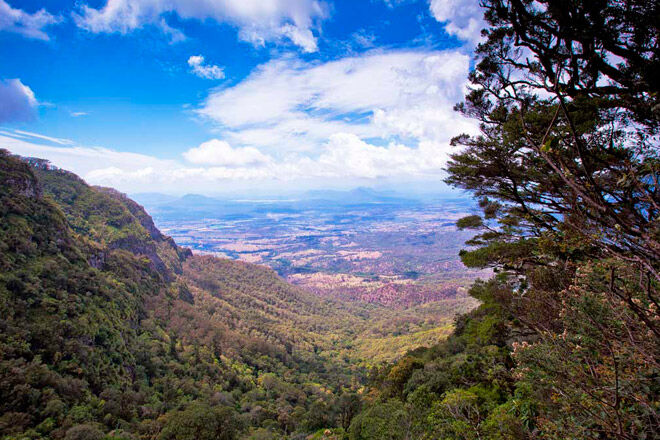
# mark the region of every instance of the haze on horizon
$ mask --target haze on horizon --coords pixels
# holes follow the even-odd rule
[[[292,194],[321,189],[349,190],[360,186],[407,194],[450,192],[442,182],[452,136],[476,132],[476,125],[452,110],[465,94],[473,49],[480,38],[481,16],[477,0],[378,0],[357,3],[346,0],[277,0],[267,9],[253,1],[239,0],[168,2],[157,0],[106,0],[94,3],[60,0],[49,2],[0,0],[0,93],[0,147],[15,154],[44,158],[83,177],[88,183],[113,187],[130,194],[156,192],[169,194],[242,195]]]

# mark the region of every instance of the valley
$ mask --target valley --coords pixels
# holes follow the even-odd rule
[[[161,230],[172,237],[178,244],[191,248],[192,252],[269,266],[288,281],[320,295],[397,307],[409,307],[457,296],[478,277],[489,277],[488,272],[465,269],[457,254],[471,236],[471,232],[456,230],[455,221],[475,211],[474,205],[469,200],[449,197],[419,200],[363,189],[348,192],[323,192],[307,194],[296,200],[227,200],[191,195],[172,200],[139,194],[132,196],[143,204]]]
[[[226,407],[233,433],[275,436],[274,432],[312,432],[339,425],[344,406],[359,400],[370,377],[410,351],[436,345],[452,332],[455,317],[474,309],[479,303],[463,287],[479,273],[467,271],[445,250],[426,257],[415,247],[443,250],[443,243],[458,247],[466,236],[449,225],[452,219],[471,209],[469,205],[447,204],[442,209],[408,200],[375,201],[375,193],[357,203],[341,193],[342,201],[318,200],[261,204],[197,199],[191,207],[189,197],[170,205],[150,206],[157,223],[142,206],[115,189],[89,186],[77,176],[37,158],[18,158],[0,149],[0,175],[2,211],[0,305],[5,317],[0,340],[0,382],[15,391],[1,406],[0,430],[9,435],[36,429],[55,438],[69,437],[79,430],[92,433],[114,426],[148,439],[154,429],[164,438],[185,407],[198,414]],[[439,277],[431,272],[443,267]]]
[[[660,440],[660,81],[660,3],[643,0],[560,1],[430,0],[343,1],[339,0],[88,0],[43,2],[0,0],[0,65],[0,440]]]
[[[349,340],[335,345],[335,353],[367,367],[398,359],[411,349],[436,344],[451,332],[454,317],[476,307],[478,302],[467,294],[467,288],[478,278],[489,278],[490,272],[466,269],[460,261],[458,253],[472,233],[456,229],[455,221],[475,211],[471,201],[455,198],[412,199],[366,189],[358,189],[346,192],[330,191],[303,194],[297,199],[269,200],[231,200],[189,195],[177,199],[162,195],[132,195],[143,204],[160,229],[181,245],[192,249],[194,253],[270,267],[287,281],[320,297],[348,303],[356,315],[369,316]]]

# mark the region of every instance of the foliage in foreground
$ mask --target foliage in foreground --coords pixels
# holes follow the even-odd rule
[[[481,136],[460,136],[453,141],[464,148],[450,159],[448,183],[475,193],[484,214],[461,219],[457,226],[480,231],[461,255],[466,266],[495,268],[496,277],[473,287],[471,294],[484,302],[480,308],[458,320],[454,335],[435,348],[410,353],[407,358],[375,374],[370,402],[350,428],[350,439],[533,439],[652,439],[660,435],[660,296],[660,203],[658,142],[659,112],[657,1],[519,1],[493,0],[483,2],[489,27],[478,50],[479,62],[471,77],[473,89],[456,109],[480,122]]]

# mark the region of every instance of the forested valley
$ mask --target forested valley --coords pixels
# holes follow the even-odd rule
[[[397,312],[380,306],[322,297],[287,283],[266,267],[194,254],[160,232],[142,207],[114,189],[90,186],[74,174],[33,158],[22,158],[0,150],[0,438],[4,440],[41,439],[92,440],[333,439],[367,440],[460,439],[656,439],[660,433],[660,206],[658,130],[660,126],[658,3],[640,0],[554,1],[484,0],[482,4],[487,24],[470,78],[472,87],[455,110],[479,122],[480,134],[454,137],[455,152],[447,165],[447,183],[478,199],[481,213],[460,219],[456,226],[476,232],[460,255],[466,267],[493,269],[493,278],[475,282],[469,292],[479,305],[468,312],[450,301],[445,304],[459,312],[450,335],[435,346],[415,348],[391,363],[373,363],[367,341],[395,319]]]

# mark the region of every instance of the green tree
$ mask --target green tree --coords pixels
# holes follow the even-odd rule
[[[408,425],[408,416],[402,403],[397,400],[391,400],[386,402],[374,404],[354,418],[349,430],[349,436],[350,440],[401,440],[407,437]]]
[[[360,397],[358,394],[351,392],[345,392],[339,396],[335,405],[337,409],[341,427],[346,431],[348,430],[353,419],[360,411],[362,404]]]
[[[478,63],[470,78],[474,88],[456,109],[480,122],[481,135],[456,137],[453,143],[464,148],[449,161],[447,183],[472,191],[479,200],[483,215],[460,220],[458,226],[480,230],[461,256],[467,266],[493,267],[499,272],[496,302],[511,316],[518,335],[514,349],[519,385],[532,392],[537,410],[534,422],[547,438],[651,438],[660,428],[656,404],[660,390],[654,380],[660,368],[660,325],[658,318],[660,271],[660,161],[658,156],[659,100],[658,3],[639,0],[560,1],[492,0],[483,2],[488,28],[477,50]]]
[[[433,425],[437,433],[443,438],[462,439],[467,440],[480,439],[483,434],[482,423],[484,419],[484,413],[479,404],[479,397],[474,393],[466,390],[456,389],[446,393],[441,401],[437,403],[428,418],[431,425]]]
[[[312,431],[316,431],[316,430],[329,427],[333,425],[331,409],[325,401],[321,399],[316,399],[310,406],[305,417],[304,425],[307,430]]]
[[[166,421],[159,437],[160,440],[231,440],[235,439],[240,431],[240,425],[234,413],[230,408],[219,406],[214,407],[201,403],[193,403],[184,410],[172,412],[166,415]]]
[[[102,440],[104,436],[103,432],[98,429],[98,427],[92,424],[82,424],[74,426],[66,431],[65,440]]]

